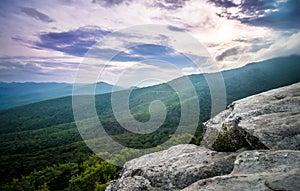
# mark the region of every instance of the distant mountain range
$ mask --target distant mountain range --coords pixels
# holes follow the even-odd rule
[[[71,96],[67,96],[35,103],[0,111],[0,182],[4,182],[24,174],[28,174],[35,169],[40,170],[54,164],[76,162],[86,158],[91,152],[82,139],[74,122]],[[147,148],[158,145],[168,140],[178,126],[181,116],[181,104],[188,104],[188,97],[180,103],[177,93],[166,83],[143,88],[134,88],[130,95],[130,107],[131,113],[139,122],[148,121],[150,117],[149,104],[154,100],[160,100],[166,105],[167,113],[164,123],[155,132],[147,134],[135,134],[128,131],[121,126],[115,118],[112,110],[110,93],[95,95],[95,104],[99,119],[108,134],[115,140],[126,146],[134,148]],[[272,89],[300,82],[300,56],[290,56],[288,57],[276,58],[260,62],[251,63],[243,67],[221,72],[225,83],[227,103],[252,95]],[[19,98],[28,99],[17,104],[29,103],[38,100],[31,98],[33,96],[42,99],[47,99],[46,95],[56,96],[67,95],[71,93],[71,87],[67,84],[37,84],[33,83],[15,84],[5,84],[1,83],[1,100],[3,104],[3,98],[10,99]],[[210,89],[203,74],[196,74],[175,79],[169,83],[180,83],[181,79],[189,78],[197,93],[199,100],[200,112],[198,128],[196,135],[201,135],[202,123],[211,117],[210,113],[211,109]],[[105,136],[98,139],[103,139],[105,144],[94,145],[102,149],[108,148],[115,150]],[[111,85],[103,84],[102,90],[111,91]],[[87,126],[86,131],[94,132],[96,127]],[[120,98],[125,90],[116,92]],[[190,91],[185,87],[181,87],[185,91]],[[13,105],[7,103],[6,107]],[[6,95],[2,94],[6,89]],[[14,88],[8,87],[14,85]]]
[[[0,110],[11,108],[41,101],[62,97],[68,96],[72,95],[72,91],[73,85],[66,83],[58,83],[52,82],[38,83],[32,82],[18,83],[14,82],[10,83],[6,83],[0,82]],[[107,93],[112,91],[112,85],[104,82],[97,82],[95,94],[100,94]],[[84,93],[85,89],[85,85],[82,85],[82,92]]]
[[[254,86],[258,86],[256,93],[257,93],[273,88],[279,87],[285,85],[287,81],[292,81],[300,75],[295,71],[299,71],[299,56],[294,55],[287,57],[270,59],[265,61],[247,64],[246,66],[239,68],[221,72],[224,78],[227,88],[231,82],[235,81],[238,86],[234,90],[228,87],[226,91],[236,91],[240,89],[239,98],[249,95],[249,93],[253,94],[252,90]],[[72,95],[72,91],[73,85],[68,83],[57,83],[53,82],[37,83],[33,82],[17,83],[16,82],[8,83],[0,82],[0,110],[7,109],[46,100],[58,98]],[[97,82],[95,94],[100,94],[109,93],[112,91],[113,85],[103,82]],[[204,74],[197,74],[189,76],[195,86],[200,82],[202,83],[204,79]],[[265,84],[262,76],[269,79],[275,76],[273,81],[267,81]],[[234,100],[231,93],[228,93],[227,97],[229,101]],[[82,91],[76,91],[85,93],[86,86],[82,85]],[[241,86],[246,87],[251,84],[251,88],[247,90]],[[115,87],[115,89],[122,90],[122,87]],[[137,87],[133,87],[133,89],[140,89]],[[260,82],[256,81],[260,80]]]

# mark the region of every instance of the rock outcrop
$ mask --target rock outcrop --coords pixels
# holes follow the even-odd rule
[[[245,146],[249,146],[254,149],[285,149],[300,150],[300,83],[285,87],[276,89],[236,101],[229,105],[227,109],[205,123],[206,132],[205,132],[202,144],[209,148],[220,151],[227,150],[235,150]],[[223,147],[224,142],[231,145],[226,148]]]
[[[187,145],[180,145],[172,147],[167,150],[145,155],[141,157],[130,161],[125,164],[123,170],[119,179],[111,182],[106,191],[138,191],[147,190],[151,191],[178,190],[190,191],[203,190],[237,190],[252,190],[265,191],[272,190],[293,191],[300,190],[300,88],[300,83],[289,86],[273,90],[239,100],[229,105],[227,109],[205,123],[205,132],[203,140],[203,146]],[[245,151],[246,147],[251,150]]]
[[[131,160],[124,165],[121,177],[117,180],[111,183],[107,190],[116,191],[124,190],[122,191],[145,190],[176,190],[184,188],[198,180],[216,176],[230,173],[233,169],[235,159],[239,152],[231,153],[225,153],[213,151],[204,147],[199,147],[195,145],[186,145],[183,144],[172,147],[167,150],[145,155],[139,158]]]
[[[246,151],[237,156],[235,163],[233,172],[229,175],[219,176],[207,179],[201,180],[182,190],[184,191],[222,191],[226,190],[239,191],[243,190],[256,191],[300,191],[300,151],[281,150],[279,151]]]

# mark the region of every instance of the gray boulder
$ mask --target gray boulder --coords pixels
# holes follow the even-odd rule
[[[224,174],[228,174],[232,171],[235,158],[238,154],[238,152],[232,153],[222,153],[194,145],[185,145],[181,144],[170,148],[170,149],[150,154],[145,155],[141,157],[125,163],[123,171],[119,179],[110,183],[106,190],[108,191],[151,190],[176,190],[184,188],[199,180]]]
[[[228,175],[214,177],[202,180],[199,181],[182,190],[183,191],[221,191],[227,190],[238,191],[244,190],[245,191],[280,191],[300,191],[300,151],[284,150],[278,151],[245,151],[238,156],[234,164],[234,169],[232,173]]]
[[[219,151],[233,151],[246,146],[256,149],[283,149],[300,150],[300,82],[292,85],[276,89],[236,101],[229,105],[227,109],[217,115],[205,123],[205,132],[202,144],[207,147]]]

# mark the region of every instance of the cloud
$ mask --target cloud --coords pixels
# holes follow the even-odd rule
[[[209,2],[213,3],[214,4],[219,7],[229,8],[231,7],[235,7],[238,5],[233,2],[234,1],[228,0],[210,0]]]
[[[95,4],[99,4],[103,6],[109,6],[107,7],[117,5],[124,2],[125,1],[127,0],[92,0],[92,3]]]
[[[99,39],[105,35],[109,33],[109,31],[103,30],[98,27],[94,26],[84,26],[86,27],[81,27],[75,30],[71,30],[66,32],[53,32],[43,33],[38,35],[39,39],[39,41],[35,42],[33,42],[33,47],[38,49],[42,48],[43,50],[44,48],[59,51],[70,55],[79,56],[83,56],[97,41]]]
[[[113,64],[118,62],[119,66],[104,66],[112,72],[109,74],[122,73],[123,65],[127,65],[132,62],[141,62],[144,64],[136,65],[138,64],[132,65],[131,71],[135,71],[145,74],[148,72],[152,74],[155,73],[148,70],[157,70],[156,74],[159,75],[164,69],[169,70],[163,67],[162,62],[168,63],[178,69],[192,65],[188,59],[174,50],[168,47],[151,44],[143,44],[135,47],[136,42],[144,38],[151,37],[144,34],[137,35],[132,33],[127,33],[117,32],[113,34],[117,37],[123,36],[121,39],[117,38],[115,43],[109,40],[107,48],[97,49],[97,46],[90,50],[91,47],[96,43],[98,39],[93,31],[96,29],[98,35],[98,27],[82,27],[75,30],[57,33],[58,32],[49,32],[38,35],[40,41],[31,41],[27,42],[20,38],[14,38],[16,41],[29,44],[38,49],[49,49],[63,52],[67,54],[78,56],[82,56],[89,50],[89,55],[92,57],[97,56],[99,59],[90,65],[86,67],[87,76],[90,76],[90,72],[92,71],[101,69],[101,64],[105,64],[107,60],[100,60],[105,58],[109,55],[116,55],[112,60]],[[52,73],[49,66],[36,61],[35,62],[26,63],[27,67],[34,63],[37,71],[48,71]],[[45,60],[44,62],[52,65],[53,71],[60,67],[59,65]],[[128,44],[131,48],[123,52],[118,49],[121,45],[127,47]],[[78,54],[78,49],[82,47],[82,53]],[[169,77],[169,80],[173,79],[171,74],[166,76]],[[159,35],[155,29],[155,36]],[[73,47],[77,52],[72,51]],[[136,67],[139,67],[138,71]],[[114,79],[110,79],[111,82]],[[128,40],[128,38],[133,40]],[[163,38],[162,38],[164,40],[168,40]]]
[[[300,0],[271,0],[267,1],[255,0],[231,1],[227,0],[223,1],[219,0],[210,0],[210,2],[222,8],[218,14],[219,16],[234,20],[238,20],[246,24],[258,26],[265,26],[273,28],[281,28],[283,29],[288,28],[292,28],[299,29],[300,27],[299,17],[300,17]]]
[[[47,15],[41,12],[36,10],[37,9],[26,7],[21,7],[21,11],[29,16],[33,17],[34,18],[37,20],[38,20],[49,23],[54,22],[54,20],[52,19]]]
[[[238,47],[232,46],[219,54],[220,58],[218,64],[221,70],[226,70],[240,67],[248,63],[261,61],[278,57],[285,57],[293,55],[300,55],[300,32],[296,32],[291,34],[289,33],[286,34],[281,32],[277,32],[269,35],[264,38],[242,39],[238,39]],[[233,43],[228,45],[234,45]],[[220,59],[223,58],[223,60]]]
[[[170,31],[184,32],[185,30],[186,29],[175,27],[170,25],[169,27],[168,25],[168,29],[172,30]]]
[[[234,47],[226,50],[216,57],[217,62],[218,61],[222,61],[226,59],[228,57],[237,55],[244,49],[241,47]]]
[[[266,48],[264,48],[256,52],[253,56],[257,60],[264,60],[272,58],[277,57],[289,56],[295,54],[300,55],[300,32],[298,32],[291,35],[286,36],[282,36],[274,43],[270,46]]]
[[[152,59],[165,60],[171,59],[173,60],[180,59],[178,54],[173,50],[167,47],[151,44],[142,44],[144,45],[134,46],[130,48],[125,51],[120,52],[117,50],[112,49],[106,50],[108,49],[104,50],[102,49],[97,51],[99,56],[99,54],[104,54],[108,51],[113,51],[114,54],[118,54],[111,60],[123,62],[122,61],[126,62],[131,61],[143,61],[148,59]]]
[[[212,58],[217,60],[222,69],[229,69],[238,67],[246,63],[263,59],[296,53],[298,47],[299,37],[295,32],[299,31],[299,1],[293,0],[194,0],[148,0],[144,1],[136,0],[67,0],[37,1],[33,0],[23,1],[11,1],[5,0],[0,5],[0,23],[3,28],[0,33],[0,41],[2,45],[1,56],[28,56],[10,61],[12,67],[0,64],[1,70],[1,76],[4,69],[16,72],[14,77],[18,79],[17,73],[24,74],[24,79],[29,79],[31,70],[36,78],[42,81],[42,73],[48,71],[52,75],[58,77],[52,79],[62,79],[64,68],[71,77],[71,66],[81,63],[86,52],[106,34],[135,25],[158,24],[167,26],[172,32],[187,32],[206,47],[196,48],[186,43],[184,38],[177,38],[184,48],[195,50],[207,48]],[[194,67],[185,63],[187,62],[184,56],[178,54],[172,49],[167,35],[162,32],[155,31],[155,35],[166,43],[166,47],[170,47],[170,50],[150,45],[137,46],[123,52],[118,43],[128,45],[128,39],[134,39],[136,44],[144,39],[152,39],[148,36],[126,37],[116,33],[116,43],[110,41],[107,46],[94,52],[101,56],[119,54],[112,60],[119,65],[108,68],[114,74],[122,71],[122,66],[127,64],[133,67],[139,67],[139,71],[144,67],[145,71],[153,66],[162,68],[158,73],[163,73],[163,65],[155,64],[148,62],[141,65],[130,65],[131,62],[140,62],[146,59],[159,59],[171,63],[186,73],[194,73]],[[30,58],[32,56],[55,57],[53,56],[74,57],[73,61],[67,61],[63,58],[53,60]],[[24,67],[19,66],[12,63],[23,63]],[[40,72],[38,77],[33,70]],[[205,63],[206,58],[202,58],[201,62]],[[57,71],[56,75],[52,71]]]
[[[147,6],[152,7],[169,10],[175,10],[184,7],[185,3],[186,2],[190,0],[147,0],[143,3]],[[110,7],[119,5],[123,3],[128,5],[133,4],[135,4],[139,1],[137,0],[92,0],[92,3],[95,4],[99,4],[102,6],[106,7]]]
[[[0,77],[0,81],[7,81],[5,82],[18,81],[22,82],[25,81],[55,81],[59,82],[61,81],[68,82],[72,82],[77,70],[79,66],[79,63],[72,60],[67,59],[63,58],[39,57],[32,58],[34,57],[0,57],[0,71],[1,75]]]
[[[126,87],[139,86],[147,86],[169,81],[176,78],[180,77],[188,72],[185,68],[183,71],[175,66],[171,63],[166,62],[158,60],[152,60],[145,62],[120,62],[114,61],[110,63],[110,67],[101,72],[101,75],[99,81],[108,81],[113,84],[117,83],[118,86]],[[189,68],[189,72],[191,72],[192,68]]]
[[[138,61],[143,62],[148,65],[153,65],[153,62],[150,60],[154,61],[153,60],[159,61],[161,67],[163,68],[163,66],[162,62],[167,63],[169,63],[175,67],[179,69],[186,67],[195,67],[194,64],[185,56],[196,56],[194,55],[183,55],[175,50],[171,48],[164,46],[155,45],[151,44],[144,44],[146,45],[142,45],[134,47],[125,55],[121,54],[117,56],[121,57],[113,60],[122,61],[132,61],[135,57],[135,61]],[[205,57],[198,57],[204,61],[208,58]],[[159,67],[156,62],[154,62],[154,66]],[[133,54],[134,58],[131,58]],[[149,60],[150,62],[146,62]]]
[[[153,1],[151,6],[158,7],[162,9],[173,10],[177,9],[182,8],[185,6],[185,2],[190,0],[155,0],[157,1]]]

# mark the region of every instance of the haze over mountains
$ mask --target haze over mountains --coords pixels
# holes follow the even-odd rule
[[[73,85],[68,83],[57,83],[53,82],[37,83],[33,82],[17,83],[16,82],[8,83],[0,82],[0,110],[11,108],[37,102],[61,97],[70,96],[72,95],[72,91]],[[299,56],[292,56],[288,57],[282,58],[277,58],[264,61],[257,63],[252,63],[240,68],[221,72],[225,80],[232,78],[238,80],[245,74],[249,76],[253,75],[252,73],[260,72],[266,76],[273,75],[274,71],[279,77],[276,78],[284,78],[284,73],[279,74],[279,72],[283,72],[292,70],[296,67],[299,67],[295,60],[297,60]],[[108,93],[112,91],[113,85],[103,82],[98,82],[96,86],[95,94],[101,94]],[[86,87],[83,84],[81,90],[75,92],[82,92],[83,95],[86,91]],[[191,75],[191,80],[199,78],[200,73],[199,75]],[[115,87],[116,90],[120,90],[124,88],[121,87]],[[270,66],[270,62],[275,65],[276,63],[276,67]],[[232,72],[236,73],[235,75],[231,75]],[[255,79],[248,78],[250,81]],[[248,79],[245,83],[249,83]],[[133,87],[136,89],[137,87]],[[273,79],[276,80],[280,79]]]
[[[28,104],[45,100],[57,98],[72,95],[72,91],[73,85],[68,83],[57,83],[53,82],[37,83],[33,82],[17,83],[16,82],[8,83],[0,82],[0,110],[6,109],[14,107]],[[113,86],[107,83],[103,82],[98,82],[96,86],[95,94],[101,94],[111,92]],[[85,85],[82,85],[81,90],[84,94],[85,90]]]
[[[21,173],[25,175],[35,170],[41,170],[50,165],[86,160],[91,153],[90,149],[84,143],[75,125],[72,108],[72,96],[64,97],[40,102],[5,110],[0,111],[0,121],[1,125],[0,132],[0,151],[2,155],[0,159],[1,180],[6,182],[10,180],[14,177],[19,177]],[[130,98],[130,108],[133,116],[139,121],[144,122],[149,120],[149,104],[154,100],[160,99],[166,106],[167,110],[167,115],[164,124],[157,130],[151,134],[143,135],[138,135],[128,131],[121,126],[115,118],[112,112],[111,97],[111,93],[96,95],[96,108],[99,118],[107,133],[113,137],[117,141],[129,147],[136,148],[145,148],[157,146],[169,139],[169,136],[173,134],[179,122],[181,106],[178,97],[172,88],[166,84],[162,84],[143,88],[135,88],[132,92]],[[251,95],[279,87],[292,84],[300,81],[300,56],[290,56],[288,57],[276,58],[256,63],[252,63],[240,68],[235,69],[222,72],[226,89],[227,103]],[[208,85],[203,74],[195,74],[188,77],[192,82],[199,97],[200,111],[198,129],[195,136],[201,135],[202,127],[202,123],[210,118],[211,105],[210,92]],[[71,87],[66,84],[55,84],[53,89],[68,93],[66,90]],[[98,145],[104,152],[106,148],[115,149],[110,144]],[[172,81],[175,83],[187,77],[182,77]],[[105,142],[106,137],[97,137]],[[87,127],[93,132],[93,127]],[[121,95],[122,91],[115,93]]]

